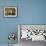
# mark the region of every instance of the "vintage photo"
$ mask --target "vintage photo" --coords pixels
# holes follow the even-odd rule
[[[17,15],[17,8],[15,7],[4,7],[4,17],[16,17]]]

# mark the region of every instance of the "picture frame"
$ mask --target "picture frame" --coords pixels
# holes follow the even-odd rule
[[[31,41],[46,41],[46,24],[18,24],[18,42],[21,42],[22,40],[31,40]],[[25,34],[24,33],[23,31],[26,31]],[[25,38],[24,36],[27,36],[27,38]],[[27,32],[27,30],[29,31]],[[22,33],[23,32],[23,33]],[[27,32],[27,33],[26,33]],[[24,35],[23,34],[24,34]],[[27,35],[28,34],[28,35]]]
[[[8,6],[10,7],[4,7],[4,17],[16,17],[17,15],[17,7],[12,7]]]

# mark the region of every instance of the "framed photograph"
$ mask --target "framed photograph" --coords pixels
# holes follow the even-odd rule
[[[38,41],[46,41],[46,25],[42,24],[19,24],[18,27],[18,40],[20,43],[23,39],[23,42],[25,40]]]
[[[4,17],[16,17],[17,15],[17,7],[4,7]]]

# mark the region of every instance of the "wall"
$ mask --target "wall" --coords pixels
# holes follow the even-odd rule
[[[9,32],[16,32],[17,35],[18,30],[17,29],[17,25],[20,24],[46,24],[46,0],[0,0],[0,44],[7,44],[8,42],[7,35],[8,37]],[[16,6],[18,9],[18,16],[15,18],[4,18],[3,13],[3,8],[6,6]],[[16,42],[17,44],[17,40],[16,38]]]
[[[18,7],[18,1],[16,0],[0,0],[0,44],[7,44],[9,42],[8,38],[8,34],[11,32],[16,32],[16,36],[18,34],[17,31],[18,33],[17,29],[18,19],[18,17],[14,18],[5,18],[3,14],[3,11],[4,7],[11,6],[16,6],[18,9],[17,5]],[[18,41],[17,42],[18,37],[15,42],[17,43]]]

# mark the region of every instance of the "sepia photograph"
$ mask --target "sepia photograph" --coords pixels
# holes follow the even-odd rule
[[[4,17],[16,17],[17,15],[17,8],[15,7],[4,7]]]

